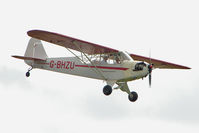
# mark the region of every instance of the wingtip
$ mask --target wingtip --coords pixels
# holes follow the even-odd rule
[[[36,31],[40,31],[38,30],[34,29],[36,30],[31,30],[27,31],[27,35],[30,36],[36,32]]]
[[[29,30],[28,32],[27,30],[27,35],[30,36],[31,36],[31,33],[35,30]]]
[[[187,67],[184,69],[191,69],[193,68]]]
[[[26,33],[30,36],[33,34],[40,32],[44,32],[44,30],[33,29],[33,30],[26,31],[28,32]]]
[[[180,69],[192,69],[192,68],[185,66],[180,66]]]
[[[187,69],[187,70],[192,68],[185,66],[183,66],[179,65],[179,68],[176,69]]]

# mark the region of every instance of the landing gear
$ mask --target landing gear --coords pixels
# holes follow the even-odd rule
[[[136,92],[132,91],[131,93],[127,84],[127,82],[116,82],[116,83],[118,86],[113,89],[120,89],[122,91],[127,93],[128,95],[128,97],[129,101],[134,102],[138,99],[138,95]],[[103,93],[107,96],[111,94],[112,92],[112,86],[108,84],[109,85],[104,86],[103,91]]]
[[[137,100],[138,96],[139,95],[135,92],[133,91],[128,95],[128,99],[132,102],[135,102]]]
[[[30,76],[30,72],[28,72],[30,71],[26,72],[26,77],[29,77]]]
[[[128,98],[131,102],[135,102],[138,98],[138,94],[135,92],[134,91],[130,92],[130,90],[127,84],[127,82],[116,82],[117,86],[118,85],[115,89],[120,89],[122,91],[126,92],[128,94]]]
[[[29,77],[30,76],[30,72],[33,68],[34,67],[30,67],[28,70],[28,72],[26,72],[26,77]]]
[[[106,96],[107,96],[111,94],[112,92],[112,87],[110,85],[106,85],[105,87],[104,85],[103,92]]]

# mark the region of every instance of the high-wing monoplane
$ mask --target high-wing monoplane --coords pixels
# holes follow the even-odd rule
[[[24,60],[26,64],[30,66],[30,67],[26,73],[26,76],[29,77],[31,70],[36,68],[58,72],[68,74],[85,77],[102,80],[106,82],[106,84],[103,89],[103,93],[108,96],[112,93],[112,89],[119,89],[127,93],[130,101],[134,102],[138,99],[138,94],[134,91],[130,91],[130,90],[126,82],[135,80],[142,79],[148,76],[149,78],[149,84],[151,87],[151,80],[152,70],[157,68],[164,69],[191,69],[188,67],[184,66],[159,60],[134,54],[132,54],[103,46],[78,39],[63,35],[51,32],[39,30],[33,30],[26,32],[31,38],[29,42],[24,56],[18,56],[14,55],[13,57]],[[73,57],[69,57],[49,58],[46,53],[41,40],[44,41],[61,46],[65,48],[75,56]],[[78,56],[76,53],[77,50],[80,54]]]

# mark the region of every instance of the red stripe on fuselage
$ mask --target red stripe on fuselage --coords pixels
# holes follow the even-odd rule
[[[93,68],[97,67],[95,68],[105,69],[118,70],[127,70],[128,68],[117,67],[113,67],[101,66],[95,66],[81,65],[75,65],[75,67],[82,67]]]

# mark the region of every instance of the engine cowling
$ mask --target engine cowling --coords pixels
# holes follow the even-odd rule
[[[144,67],[146,67],[146,63],[142,62],[139,62],[138,64],[137,62],[133,70],[135,71],[139,71],[143,70]]]

